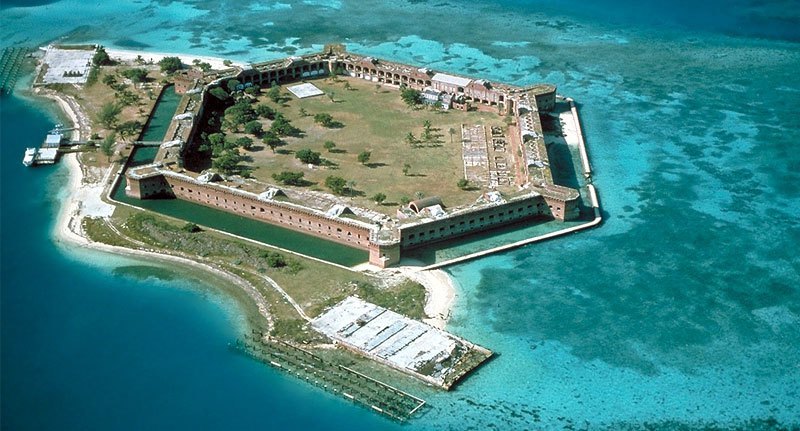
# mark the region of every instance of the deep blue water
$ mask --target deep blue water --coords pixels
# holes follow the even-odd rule
[[[313,0],[285,2],[105,2],[87,6],[77,0],[67,0],[23,8],[4,2],[0,28],[3,43],[41,43],[55,39],[258,60],[317,50],[322,42],[345,41],[354,51],[520,84],[549,80],[578,102],[607,222],[601,228],[451,268],[460,288],[449,329],[500,354],[450,394],[410,387],[431,405],[405,429],[614,429],[660,423],[665,430],[677,427],[766,428],[770,420],[786,428],[800,426],[800,264],[796,251],[800,238],[800,83],[799,6],[797,1],[600,1],[408,2]],[[394,424],[232,353],[226,346],[241,331],[236,306],[193,279],[160,270],[164,280],[115,275],[138,262],[61,248],[51,239],[50,228],[64,174],[60,168],[23,169],[19,161],[24,147],[37,143],[52,121],[31,103],[5,97],[0,104],[2,324],[2,425],[4,429],[136,429],[149,428],[388,429]]]

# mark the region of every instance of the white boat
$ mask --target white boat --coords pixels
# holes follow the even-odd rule
[[[26,166],[32,166],[35,160],[37,152],[37,148],[27,148],[25,152],[23,160],[23,164]]]

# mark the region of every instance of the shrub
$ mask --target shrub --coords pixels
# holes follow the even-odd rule
[[[304,163],[317,165],[321,163],[321,154],[313,151],[307,148],[305,149],[298,150],[295,156],[299,160]]]

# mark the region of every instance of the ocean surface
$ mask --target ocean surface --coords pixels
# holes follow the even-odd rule
[[[0,44],[33,46],[50,42],[101,43],[111,47],[214,55],[248,62],[314,51],[330,40],[346,42],[352,51],[517,84],[549,81],[578,102],[606,222],[600,228],[450,268],[459,286],[449,330],[498,352],[498,356],[449,393],[409,387],[430,404],[407,425],[396,424],[235,353],[228,347],[244,329],[237,306],[195,275],[157,267],[150,263],[72,248],[55,241],[52,231],[67,175],[63,166],[27,169],[20,162],[25,147],[37,145],[57,118],[52,103],[13,97],[0,98],[0,403],[0,425],[4,430],[85,429],[393,429],[426,430],[629,429],[650,428],[790,429],[800,427],[800,87],[800,4],[796,1],[594,1],[383,1],[375,0],[82,2],[5,0],[0,7]]]

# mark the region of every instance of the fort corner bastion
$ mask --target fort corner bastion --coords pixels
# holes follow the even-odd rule
[[[153,163],[128,169],[126,195],[135,198],[178,198],[369,251],[369,263],[382,268],[397,264],[405,250],[538,217],[548,217],[563,221],[578,218],[580,210],[580,196],[578,190],[555,184],[550,169],[540,114],[553,110],[556,102],[556,87],[549,84],[520,87],[445,73],[347,52],[342,45],[328,45],[319,53],[254,64],[247,68],[202,74],[195,71],[176,77],[176,90],[186,94]],[[219,180],[214,172],[195,173],[184,169],[184,157],[196,140],[210,90],[235,78],[243,87],[258,85],[263,88],[336,75],[348,79],[366,80],[389,89],[413,88],[426,98],[435,97],[441,109],[475,110],[495,113],[508,119],[508,130],[462,125],[464,177],[481,188],[482,195],[474,204],[450,208],[434,196],[413,201],[399,209],[396,216],[378,215],[373,211],[348,205],[336,196],[318,193],[322,198],[308,199],[306,192],[289,187],[262,183],[243,188]],[[478,155],[467,157],[468,144],[475,146]],[[492,146],[502,145],[502,153],[492,152]]]

